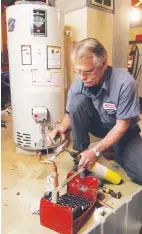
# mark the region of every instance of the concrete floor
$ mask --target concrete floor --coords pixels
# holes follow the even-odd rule
[[[45,165],[41,165],[37,160],[36,156],[32,156],[16,154],[16,147],[13,142],[12,135],[12,128],[11,115],[3,117],[6,121],[7,129],[2,128],[2,234],[52,234],[56,232],[43,227],[40,224],[39,215],[33,215],[30,209],[33,203],[34,203],[42,197],[46,187],[46,178],[50,171]],[[120,168],[117,168],[119,172],[125,180],[124,184],[118,186],[112,185],[108,185],[108,187],[112,188],[116,191],[121,191],[123,195],[122,198],[123,199],[126,199],[128,195],[136,191],[140,186],[131,182],[124,171]],[[72,158],[65,153],[62,153],[56,160],[58,168],[59,174],[59,179],[60,183],[64,181],[68,172],[72,169],[73,165]],[[92,215],[90,219],[81,229],[78,233],[82,233],[95,223]],[[103,159],[101,159],[103,163],[107,165],[112,168],[116,169],[115,165],[117,165],[112,161],[109,162]],[[108,203],[114,206],[114,198],[113,200],[108,196]],[[116,201],[115,202],[115,208],[121,201],[121,199]],[[142,120],[140,124],[142,128]]]

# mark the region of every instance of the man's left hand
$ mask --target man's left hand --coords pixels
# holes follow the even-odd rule
[[[97,157],[96,157],[94,152],[90,149],[87,150],[81,153],[81,157],[78,167],[81,167],[89,169],[93,166],[96,161]]]

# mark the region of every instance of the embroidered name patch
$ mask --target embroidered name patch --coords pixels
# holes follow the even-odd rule
[[[117,109],[115,105],[116,104],[110,103],[103,103],[103,109],[106,110],[116,110]]]

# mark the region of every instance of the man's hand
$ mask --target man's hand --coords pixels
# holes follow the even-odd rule
[[[87,150],[81,153],[81,157],[78,167],[81,167],[89,169],[93,166],[96,161],[97,157],[96,157],[94,152],[90,149]]]
[[[48,134],[47,139],[47,146],[51,146],[50,145],[55,143],[56,139],[54,138],[58,137],[61,138],[61,142],[62,144],[66,141],[69,136],[68,133],[67,135],[69,128],[70,130],[70,119],[69,114],[66,113],[60,126],[59,129],[56,129],[49,133],[51,134]]]
[[[54,129],[51,133],[47,135],[47,146],[50,146],[51,144],[55,144],[55,140],[56,142],[55,138],[57,137],[61,138],[61,143],[63,144],[66,140],[66,132],[64,132],[64,128],[63,130],[61,126],[59,129]]]

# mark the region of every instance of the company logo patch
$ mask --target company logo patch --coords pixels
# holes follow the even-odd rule
[[[116,110],[117,109],[115,105],[116,104],[110,103],[103,103],[103,109],[106,110]]]
[[[11,17],[8,21],[8,31],[10,32],[14,31],[15,25],[16,20],[12,18]]]

